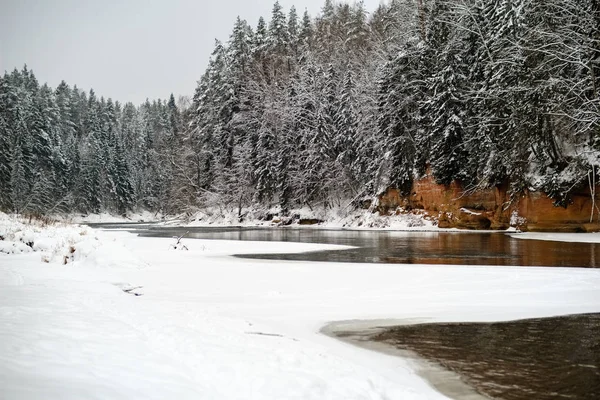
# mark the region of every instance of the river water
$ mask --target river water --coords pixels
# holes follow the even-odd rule
[[[587,400],[600,399],[600,314],[584,314],[568,316],[493,323],[439,323],[402,326],[389,329],[371,339],[384,342],[401,349],[414,351],[419,355],[459,374],[479,392],[492,398],[510,400],[544,400],[567,399]]]
[[[370,339],[413,352],[458,374],[479,393],[492,398],[511,400],[542,400],[565,399],[585,400],[600,399],[600,314],[580,315],[497,323],[447,323],[401,326],[388,329]],[[184,235],[188,238],[236,240],[306,242],[349,245],[357,248],[338,251],[322,251],[294,254],[245,255],[240,257],[268,259],[343,262],[380,263],[532,266],[599,268],[600,263],[600,244],[559,242],[516,239],[502,233],[458,232],[412,232],[333,230],[306,228],[196,228],[164,227],[147,224],[89,224],[93,226],[106,229],[127,229],[142,236],[155,237],[172,237]]]
[[[504,233],[458,232],[415,232],[338,230],[306,228],[197,228],[165,227],[148,224],[90,224],[90,226],[108,229],[128,229],[143,236],[158,237],[170,237],[184,235],[188,238],[234,240],[304,242],[349,245],[357,248],[342,250],[333,250],[294,254],[265,254],[243,255],[247,258],[314,261],[374,263],[433,264],[575,267],[598,268],[600,264],[600,244],[590,243],[569,243],[548,241],[516,239]]]

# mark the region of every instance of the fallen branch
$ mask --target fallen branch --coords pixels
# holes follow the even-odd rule
[[[137,289],[141,289],[144,287],[142,286],[133,286],[129,288],[123,288],[122,290],[123,292],[137,296],[141,296],[144,294],[139,291],[137,291]]]
[[[178,237],[173,237],[177,240],[175,244],[171,244],[170,246],[175,250],[179,249],[184,250],[189,250],[186,246],[181,243],[182,238],[190,232],[188,231],[187,230],[184,234]]]

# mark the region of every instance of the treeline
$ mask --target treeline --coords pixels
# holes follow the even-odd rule
[[[560,205],[568,205],[570,193],[597,179],[600,151],[600,0],[390,0],[369,14],[362,3],[337,3],[327,0],[316,19],[291,7],[286,13],[276,1],[269,20],[261,18],[254,28],[239,17],[227,42],[216,42],[208,68],[199,81],[190,107],[180,111],[173,100],[147,103],[138,108],[105,101],[62,85],[54,91],[37,83],[29,71],[15,72],[1,79],[0,106],[2,207],[21,210],[35,206],[44,211],[56,206],[84,211],[108,210],[121,212],[139,207],[171,213],[217,206],[242,213],[245,207],[280,207],[284,211],[300,206],[325,207],[350,204],[394,186],[408,195],[413,181],[429,172],[443,185],[458,180],[468,191],[502,184],[514,195],[530,189],[548,192]],[[48,204],[37,197],[44,192],[53,193]]]
[[[600,147],[600,2],[596,0],[392,0],[368,15],[361,1],[352,5],[326,1],[320,16],[313,20],[306,13],[299,19],[293,7],[287,16],[276,2],[269,23],[261,19],[255,29],[239,18],[227,43],[216,43],[211,62],[197,88],[192,109],[187,165],[195,198],[201,205],[212,199],[229,204],[279,204],[284,210],[290,207],[342,204],[350,200],[375,195],[392,185],[408,195],[413,181],[430,171],[439,183],[461,182],[468,191],[502,184],[515,196],[527,189],[546,191],[560,205],[568,204],[569,194],[596,178]]]
[[[556,205],[567,205],[572,191],[595,180],[600,152],[600,2],[596,0],[482,0],[461,1],[435,0],[430,3],[422,32],[406,44],[401,51],[384,65],[379,84],[379,131],[391,150],[392,181],[406,189],[414,177],[423,174],[428,165],[439,183],[447,184],[454,180],[462,182],[468,190],[497,185],[509,185],[511,195],[517,195],[527,189],[544,191],[556,200]]]
[[[159,100],[136,107],[130,103],[123,105],[110,99],[98,98],[92,89],[87,93],[75,87],[71,88],[64,81],[55,89],[39,84],[33,72],[26,67],[0,77],[0,209],[14,212],[43,214],[75,211],[89,213],[105,211],[122,214],[136,208],[170,211],[162,207],[168,203],[172,159],[176,149],[176,138],[181,129],[181,117],[173,97],[167,102]]]
[[[243,19],[238,18],[227,43],[216,42],[209,67],[198,84],[193,101],[189,134],[190,146],[185,163],[195,185],[189,190],[200,195],[195,198],[199,205],[222,203],[236,205],[239,210],[249,205],[280,206],[283,211],[299,206],[318,207],[345,205],[352,200],[371,195],[388,183],[382,177],[382,165],[389,150],[378,127],[378,86],[381,70],[389,54],[396,54],[416,30],[415,8],[410,2],[394,1],[369,15],[362,2],[354,4],[326,2],[320,15],[314,20],[305,11],[301,17],[293,6],[287,15],[276,1],[269,22],[261,18],[254,29]]]

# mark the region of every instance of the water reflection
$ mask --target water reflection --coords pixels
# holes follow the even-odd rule
[[[390,231],[366,231],[288,228],[197,228],[161,227],[148,224],[101,224],[102,228],[124,228],[138,233],[143,236],[166,237],[179,236],[189,231],[186,237],[205,239],[305,242],[350,245],[358,248],[339,251],[322,251],[298,254],[271,254],[243,255],[247,258],[316,261],[345,262],[428,264],[492,265],[520,266],[598,267],[600,262],[600,245],[587,243],[572,243],[515,239],[503,233],[455,232],[412,232]]]
[[[373,338],[416,353],[462,375],[468,383],[487,396],[508,400],[551,400],[563,398],[587,400],[600,399],[600,313],[496,323],[455,323],[427,324],[397,327],[386,331]]]

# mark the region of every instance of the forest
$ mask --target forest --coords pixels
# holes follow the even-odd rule
[[[296,207],[323,208],[360,203],[393,186],[408,195],[414,181],[430,173],[440,185],[458,181],[467,192],[504,185],[514,198],[525,190],[546,192],[558,206],[568,206],[572,193],[600,180],[600,0],[390,0],[369,13],[361,2],[346,3],[327,0],[316,17],[274,4],[269,19],[262,18],[253,26],[239,16],[227,41],[216,40],[208,67],[199,80],[192,98],[147,100],[143,105],[125,104],[63,82],[55,88],[40,84],[27,66],[0,76],[0,211],[43,214],[76,212],[124,214],[134,210],[148,210],[170,215],[217,207],[243,214],[244,208],[279,209],[283,215]]]

